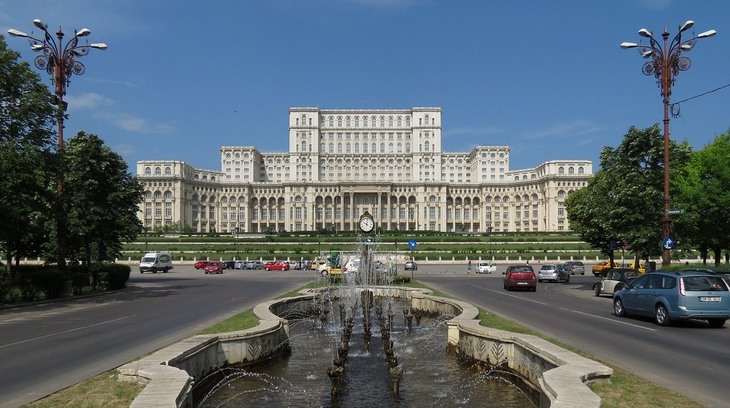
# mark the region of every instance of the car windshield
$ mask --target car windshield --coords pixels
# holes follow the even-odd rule
[[[142,262],[155,262],[155,258],[153,257],[144,257],[142,260]]]
[[[513,267],[510,272],[533,272],[532,268],[528,266],[524,266],[520,267]]]

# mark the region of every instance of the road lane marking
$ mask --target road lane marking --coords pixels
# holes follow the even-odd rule
[[[84,326],[79,327],[45,335],[31,338],[11,343],[0,345],[0,349],[16,345],[30,342],[59,335],[73,332],[89,328],[103,325],[116,322],[130,318],[135,316],[131,315],[133,316],[128,316],[106,321]]]
[[[619,320],[596,315],[576,310],[553,305],[550,305],[556,307],[560,309],[598,319],[604,320],[637,328],[653,332],[657,332],[659,330],[652,328],[646,327],[639,325]],[[477,285],[471,285],[484,290],[490,292],[530,302],[535,303],[542,305],[549,305],[548,303],[538,301],[509,293],[499,290],[495,290],[487,288]]]

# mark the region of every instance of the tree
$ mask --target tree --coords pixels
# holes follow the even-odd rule
[[[54,114],[54,108],[49,104],[50,94],[47,87],[42,84],[38,75],[25,63],[18,63],[19,54],[7,48],[4,38],[0,35],[0,246],[8,262],[7,270],[12,275],[12,258],[18,259],[22,256],[38,255],[45,233],[43,229],[44,219],[55,197],[52,193],[54,186],[52,182],[56,171],[53,166],[57,162],[52,155]]]
[[[626,242],[630,250],[636,254],[636,258],[653,256],[661,254],[662,231],[661,224],[663,209],[664,140],[658,125],[645,129],[638,129],[631,127],[618,148],[604,147],[600,155],[601,168],[594,176],[586,188],[572,194],[566,202],[566,208],[571,226],[585,241],[600,249],[612,258],[612,252],[621,242]],[[670,141],[670,161],[672,174],[682,174],[691,154],[691,148],[687,143],[677,144]]]
[[[110,261],[121,255],[122,243],[134,240],[142,230],[142,225],[137,216],[139,202],[143,199],[143,188],[137,179],[129,173],[126,163],[120,156],[104,145],[103,141],[96,135],[80,132],[70,140],[65,150],[66,188],[65,192],[67,208],[69,246],[68,251],[86,264]],[[91,285],[95,285],[95,278],[91,276]]]
[[[686,211],[680,216],[676,217],[675,221],[676,229],[684,239],[682,243],[684,247],[692,245],[701,251],[703,262],[706,262],[709,251],[713,252],[715,265],[720,265],[722,256],[722,250],[730,249],[730,220],[727,216],[727,208],[730,208],[730,147],[730,133],[726,133],[719,136],[702,150],[694,153],[685,173],[678,180],[678,192],[677,198],[678,207]]]

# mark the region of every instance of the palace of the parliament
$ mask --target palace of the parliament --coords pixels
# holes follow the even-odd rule
[[[588,160],[550,160],[530,169],[510,170],[510,146],[477,146],[468,152],[443,152],[442,147],[442,109],[435,107],[418,107],[410,109],[322,109],[314,107],[289,108],[289,150],[285,153],[262,153],[254,146],[224,146],[220,148],[221,171],[194,168],[185,162],[147,160],[137,162],[137,175],[145,188],[144,200],[140,205],[140,218],[147,229],[180,223],[198,232],[243,233],[332,230],[356,231],[359,217],[366,211],[374,216],[377,227],[386,230],[421,230],[476,233],[506,231],[560,231],[570,229],[565,209],[565,200],[574,191],[586,186],[592,174],[592,162]]]

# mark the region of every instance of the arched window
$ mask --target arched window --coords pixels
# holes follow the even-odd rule
[[[559,175],[563,175],[565,172],[565,171],[564,167],[560,166],[562,167],[559,167],[558,172]]]
[[[156,167],[155,170],[155,175],[161,175],[162,173],[161,169],[160,167]]]
[[[165,175],[169,175],[168,176],[172,174],[171,168],[170,167],[166,167],[165,170]]]
[[[152,171],[150,167],[145,167],[144,174],[147,175],[151,175],[152,173]]]

